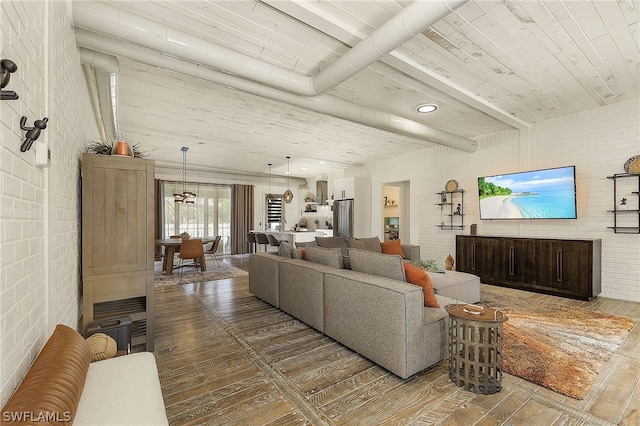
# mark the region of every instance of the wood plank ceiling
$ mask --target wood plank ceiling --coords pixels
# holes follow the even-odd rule
[[[636,0],[553,0],[549,1],[471,0],[327,94],[408,119],[469,139],[509,128],[523,128],[540,121],[640,97],[640,3]],[[216,169],[266,173],[270,161],[275,174],[285,174],[287,155],[291,156],[291,171],[293,176],[314,177],[389,156],[408,153],[432,144],[423,140],[376,129],[167,70],[143,64],[119,54],[120,71],[116,78],[119,132],[148,151],[159,164],[182,164],[181,146],[190,146],[188,164]],[[111,7],[128,11],[207,41],[308,76],[314,76],[345,54],[350,48],[407,6],[410,2],[387,0],[368,1],[212,0],[116,1],[105,1]],[[438,103],[438,112],[419,116],[414,109],[421,103]]]

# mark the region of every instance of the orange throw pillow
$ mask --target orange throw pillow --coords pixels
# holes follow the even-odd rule
[[[424,295],[424,306],[439,308],[440,306],[436,298],[429,275],[422,269],[414,265],[407,262],[403,262],[406,279],[409,283],[422,287]]]
[[[386,254],[399,255],[404,259],[405,258],[406,258],[401,247],[401,241],[399,240],[392,240],[394,241],[384,242],[381,243],[382,253]]]

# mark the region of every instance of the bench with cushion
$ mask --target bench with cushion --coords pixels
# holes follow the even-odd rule
[[[91,363],[91,350],[88,343],[79,333],[67,326],[58,324],[20,385],[2,410],[2,424],[64,424],[104,426],[125,425],[168,425],[155,359],[152,353],[146,352],[127,355]]]

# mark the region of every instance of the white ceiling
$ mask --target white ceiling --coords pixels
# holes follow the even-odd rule
[[[505,129],[526,127],[540,121],[640,97],[640,3],[636,0],[509,1],[471,0],[345,82],[329,90],[327,94],[469,139]],[[369,127],[182,74],[137,62],[134,55],[117,54],[121,68],[117,76],[117,104],[120,133],[143,148],[159,164],[182,164],[181,146],[189,146],[188,165],[264,174],[272,162],[274,174],[286,173],[286,156],[291,156],[291,172],[293,176],[314,177],[328,173],[340,173],[344,168],[432,146],[431,142]],[[215,44],[305,75],[315,76],[410,3],[403,1],[314,1],[296,2],[287,0],[133,1],[118,0],[102,2]],[[418,115],[414,107],[425,102],[439,104],[436,114]],[[74,0],[74,8],[80,3],[86,6],[85,0]],[[107,119],[107,134],[114,133]]]

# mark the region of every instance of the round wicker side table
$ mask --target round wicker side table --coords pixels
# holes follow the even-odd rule
[[[475,305],[459,304],[452,304],[445,307],[450,316],[449,339],[449,378],[457,385],[469,391],[481,394],[491,394],[499,392],[501,388],[502,370],[502,324],[508,320],[503,311]]]

